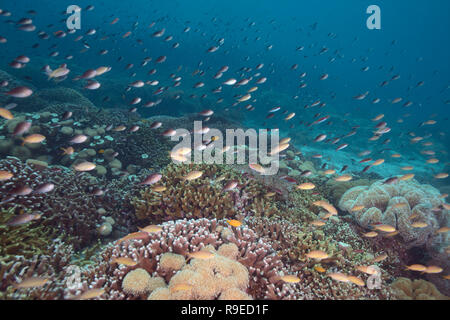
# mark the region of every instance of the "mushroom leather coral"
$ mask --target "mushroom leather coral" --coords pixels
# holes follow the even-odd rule
[[[359,225],[366,228],[375,223],[380,223],[390,225],[396,228],[405,242],[414,245],[420,245],[426,243],[440,226],[445,226],[448,222],[448,210],[439,208],[444,202],[440,196],[439,191],[432,186],[418,183],[415,179],[407,181],[399,181],[393,184],[386,184],[381,181],[374,182],[370,187],[364,186],[359,186],[349,189],[341,198],[339,204],[340,209],[352,213]],[[425,222],[428,226],[419,228],[413,226],[414,222]],[[362,210],[351,212],[355,206],[365,206]]]

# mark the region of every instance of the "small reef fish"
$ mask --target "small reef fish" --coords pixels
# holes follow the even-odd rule
[[[119,264],[128,266],[132,267],[138,264],[137,263],[137,262],[130,258],[124,257],[118,257],[120,258],[115,258],[109,263],[114,264]]]
[[[156,225],[149,225],[143,228],[139,228],[138,226],[138,230],[142,232],[149,233],[157,233],[162,231],[164,229],[160,226]]]
[[[14,174],[8,171],[4,170],[0,170],[0,181],[5,181],[11,179],[14,175]]]
[[[336,272],[338,273],[332,273],[326,274],[334,280],[341,282],[349,282],[348,276],[342,273]]]
[[[75,151],[73,147],[69,147],[65,148],[61,148],[61,150],[63,150],[62,156],[63,155],[72,155],[74,152]]]
[[[119,244],[125,241],[131,240],[144,239],[148,237],[148,233],[146,232],[133,232],[135,233],[131,233],[122,238],[118,240],[117,239],[117,244]]]
[[[346,182],[352,180],[352,176],[350,175],[340,175],[342,176],[335,177],[334,180],[340,182]]]
[[[242,222],[238,220],[234,220],[233,219],[229,220],[226,220],[226,222],[230,225],[234,227],[238,227],[242,225]]]
[[[101,295],[105,293],[105,289],[102,288],[98,289],[90,289],[80,295],[74,298],[77,300],[86,300],[100,297]]]
[[[285,276],[280,276],[279,279],[285,282],[290,283],[296,283],[300,282],[300,278],[296,277],[298,276],[290,275],[283,275]]]
[[[297,189],[304,190],[311,190],[315,188],[315,185],[313,183],[307,182],[305,183],[303,183],[297,186]]]
[[[322,207],[324,209],[329,212],[329,213],[333,215],[337,215],[338,213],[336,208],[331,204],[326,201],[322,200],[317,200],[319,201],[315,201],[311,204]]]
[[[46,138],[46,137],[40,134],[32,134],[24,138],[22,138],[23,142],[22,141],[22,146],[26,144],[32,144],[39,143],[43,142]]]
[[[51,280],[49,278],[41,277],[30,277],[25,279],[18,283],[16,283],[12,286],[16,289],[25,289],[41,287],[43,286]]]
[[[207,260],[212,258],[216,255],[210,251],[204,250],[200,250],[202,251],[199,251],[191,253],[188,254],[188,260],[192,259]]]
[[[73,168],[77,171],[82,172],[91,171],[95,169],[96,168],[96,164],[91,162],[85,161],[80,163],[79,163],[73,166]]]
[[[187,181],[191,181],[200,178],[203,174],[203,172],[201,171],[197,171],[196,170],[189,172],[184,178],[183,176],[183,180]]]
[[[421,272],[425,272],[426,268],[427,267],[420,264],[412,264],[414,265],[406,266],[406,268],[407,270]]]
[[[11,226],[16,226],[25,224],[35,220],[39,220],[41,217],[41,215],[39,214],[20,214],[10,219],[6,224],[6,225]]]
[[[306,258],[307,257],[311,259],[321,260],[326,259],[330,256],[325,252],[321,250],[313,250],[306,254]]]
[[[10,120],[14,119],[14,117],[10,110],[4,108],[0,108],[0,116],[4,118],[5,119]]]

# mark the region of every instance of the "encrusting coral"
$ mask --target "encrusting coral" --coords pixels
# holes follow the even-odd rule
[[[366,228],[373,224],[380,223],[395,227],[404,241],[412,246],[424,244],[430,240],[440,226],[447,226],[448,222],[448,210],[440,206],[445,203],[438,190],[429,185],[420,184],[415,180],[403,181],[399,180],[392,184],[388,184],[383,181],[378,181],[374,183],[369,187],[365,186],[359,186],[349,189],[342,197],[339,203],[339,209],[353,213],[355,218],[359,225]],[[419,222],[425,225],[415,224]]]

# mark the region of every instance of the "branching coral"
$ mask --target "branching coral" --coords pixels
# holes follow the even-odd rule
[[[39,222],[32,222],[27,224],[16,226],[8,226],[7,222],[15,216],[15,208],[13,207],[9,209],[0,211],[0,262],[6,263],[8,261],[14,260],[14,257],[18,255],[22,256],[28,259],[36,255],[45,254],[49,254],[51,249],[51,244],[56,235],[56,231],[49,227],[40,225]]]
[[[99,236],[98,226],[102,224],[106,214],[113,217],[117,225],[127,228],[133,220],[120,213],[121,196],[116,194],[117,190],[111,190],[102,196],[96,196],[92,191],[102,186],[98,180],[86,173],[78,174],[72,170],[59,167],[44,168],[32,163],[27,164],[16,158],[9,157],[4,160],[0,160],[0,170],[11,172],[14,176],[0,185],[2,206],[6,208],[15,207],[18,215],[20,210],[31,211],[42,215],[39,221],[40,225],[50,227],[57,231],[66,241],[73,244],[78,249],[94,242]],[[47,193],[32,193],[21,195],[14,194],[14,190],[27,186],[34,190],[45,183],[54,183],[54,189]]]
[[[64,290],[67,286],[69,271],[73,254],[73,248],[65,244],[58,240],[53,242],[48,248],[51,254],[37,254],[31,257],[26,257],[18,255],[13,259],[6,262],[0,262],[0,299],[31,299],[45,300],[62,299]],[[32,277],[41,277],[49,280],[43,287],[33,288],[24,288],[15,290],[13,285]]]
[[[441,226],[445,226],[448,219],[448,211],[439,207],[444,203],[438,190],[429,185],[422,185],[413,179],[408,181],[398,181],[393,184],[387,184],[382,181],[375,182],[370,187],[360,186],[349,189],[342,197],[339,203],[339,208],[345,211],[353,212],[358,224],[365,227],[375,223],[380,223],[389,225],[395,227],[399,232],[404,241],[412,246],[426,243],[433,236],[435,231]],[[418,227],[413,226],[415,222],[421,222],[426,223],[426,226]],[[364,208],[360,210],[352,210],[360,206]]]

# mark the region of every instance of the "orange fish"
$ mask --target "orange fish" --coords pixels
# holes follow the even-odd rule
[[[126,236],[122,238],[117,241],[117,244],[119,244],[125,241],[139,239],[144,239],[148,237],[148,234],[145,232],[133,232],[135,233],[131,233]]]
[[[130,267],[137,265],[137,261],[136,263],[133,259],[126,257],[117,257],[119,258],[114,258],[111,262],[111,264],[119,264],[128,266],[132,266]]]
[[[242,225],[242,222],[238,220],[230,219],[232,220],[226,220],[227,223],[234,227],[238,227]]]

